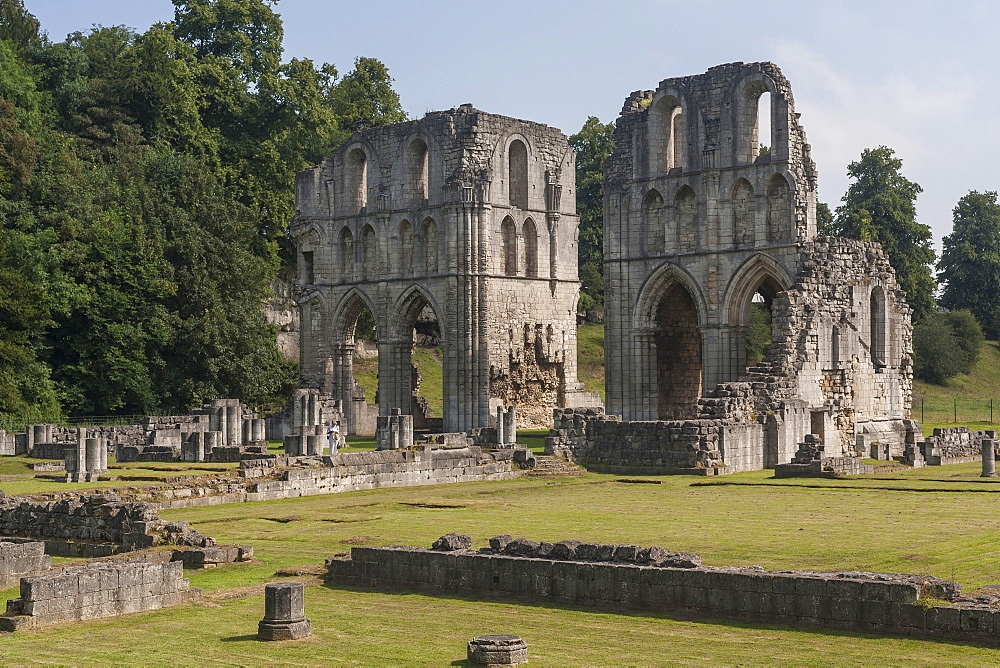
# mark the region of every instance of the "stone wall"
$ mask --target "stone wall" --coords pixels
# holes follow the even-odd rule
[[[594,400],[578,380],[576,367],[577,219],[575,211],[575,155],[561,131],[538,123],[491,114],[465,105],[410,121],[366,130],[352,136],[330,157],[297,175],[295,187],[296,215],[290,226],[298,261],[292,292],[299,305],[301,326],[301,384],[335,396],[345,407],[347,434],[359,433],[371,410],[359,398],[353,367],[357,345],[354,326],[366,308],[374,317],[378,349],[380,415],[397,408],[408,414],[414,410],[415,379],[411,367],[415,327],[420,341],[426,343],[426,330],[433,330],[442,348],[444,388],[442,431],[460,431],[491,426],[496,405],[516,405],[523,424],[547,421],[553,406],[582,405]]]
[[[332,583],[381,589],[433,590],[464,595],[523,598],[536,605],[540,602],[644,610],[735,619],[774,624],[797,625],[1000,643],[1000,613],[991,608],[997,597],[985,602],[960,596],[960,585],[928,576],[855,572],[824,573],[772,570],[755,567],[673,567],[624,562],[610,563],[579,559],[580,542],[566,541],[549,546],[550,557],[516,556],[486,548],[479,552],[470,550],[440,551],[409,547],[354,547],[350,559],[332,559],[327,562]],[[591,554],[611,546],[587,545]],[[945,605],[935,604],[927,598],[950,601]]]
[[[123,563],[95,563],[84,566],[64,568],[49,574],[26,577],[21,580],[20,598],[8,600],[6,614],[0,618],[0,629],[10,631],[59,623],[115,616],[158,609],[200,599],[201,589],[190,589],[190,581],[183,577],[183,564],[179,562],[151,563],[144,561],[132,561]]]
[[[0,541],[0,590],[16,585],[23,576],[34,575],[48,570],[51,566],[51,558],[45,554],[45,543],[38,541],[10,542]]]
[[[890,439],[897,455],[905,445],[900,429],[911,407],[911,311],[879,244],[815,235],[816,168],[795,110],[790,84],[773,63],[728,63],[697,75],[662,80],[656,90],[630,94],[616,123],[614,152],[605,164],[604,185],[606,316],[606,375],[608,411],[630,421],[709,419],[761,425],[753,450],[731,449],[725,463],[740,470],[786,463],[805,434],[817,433],[831,456],[851,456],[859,432]],[[764,306],[771,314],[772,344],[761,361],[751,366],[746,344],[752,310]],[[766,93],[770,96],[771,138],[758,137],[757,101]],[[775,422],[785,433],[774,442]]]
[[[90,495],[67,495],[53,500],[41,501],[23,497],[8,497],[0,499],[0,536],[39,539],[51,546],[50,553],[67,556],[78,554],[89,556],[94,555],[93,545],[107,546],[109,551],[131,550],[160,545],[179,545],[212,546],[214,541],[189,528],[187,522],[170,522],[159,520],[156,506],[136,501],[121,501],[116,494],[94,494]]]
[[[982,457],[983,440],[996,440],[996,431],[992,430],[978,431],[970,431],[968,427],[934,428],[932,435],[926,438],[923,447],[925,458],[929,465],[976,462],[981,461]]]

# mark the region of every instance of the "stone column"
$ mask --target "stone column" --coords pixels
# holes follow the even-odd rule
[[[254,441],[253,434],[253,421],[250,419],[244,419],[242,422],[242,442],[245,444],[249,444]]]
[[[86,471],[90,473],[104,472],[107,468],[107,449],[103,439],[89,438],[86,441]]]
[[[271,641],[299,639],[311,635],[311,622],[304,615],[304,584],[300,582],[278,582],[265,585],[265,614],[258,626],[258,639]]]
[[[225,409],[226,413],[226,445],[231,446],[235,446],[240,445],[241,428],[242,426],[239,406],[228,405]]]
[[[221,435],[221,441],[219,445],[223,446],[228,444],[228,435],[229,431],[228,420],[228,415],[227,406],[221,405],[216,409],[217,413],[217,418],[216,422],[218,426],[218,431]]]
[[[501,405],[496,407],[496,424],[497,444],[501,445],[506,442],[505,435],[505,408]]]
[[[204,433],[204,449],[206,456],[211,453],[213,449],[223,446],[223,432],[219,431],[210,431]]]
[[[504,426],[504,444],[514,444],[516,441],[516,408],[512,406],[505,411],[503,416]]]
[[[998,478],[995,462],[995,441],[991,439],[984,439],[982,442],[982,472],[981,477],[988,478]]]
[[[266,441],[266,420],[262,418],[257,418],[252,420],[252,441],[258,443]]]

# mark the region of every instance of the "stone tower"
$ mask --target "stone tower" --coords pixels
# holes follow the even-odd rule
[[[355,133],[333,156],[299,174],[296,181],[296,215],[290,228],[296,244],[298,266],[295,287],[301,318],[301,378],[303,386],[314,387],[342,401],[349,433],[371,432],[373,408],[365,405],[351,369],[355,356],[355,326],[365,307],[375,319],[378,351],[378,412],[422,413],[411,360],[416,325],[435,322],[443,357],[443,430],[449,432],[490,426],[497,406],[517,406],[519,418],[549,421],[552,406],[593,402],[576,379],[577,219],[575,212],[575,157],[562,133],[545,125],[489,114],[464,105],[456,109],[429,113],[420,119]]]
[[[729,63],[702,74],[663,80],[656,90],[630,94],[617,121],[614,153],[605,165],[606,382],[608,410],[628,420],[682,420],[707,417],[729,397],[748,392],[756,397],[744,414],[763,424],[766,416],[789,421],[789,443],[807,433],[825,435],[829,453],[852,447],[857,432],[903,431],[899,421],[910,414],[910,310],[879,245],[816,236],[815,206],[817,174],[788,82],[773,63]],[[772,317],[772,346],[761,364],[748,366],[746,341],[754,301],[766,305]],[[752,459],[770,465],[790,458],[788,447],[766,442]],[[719,385],[743,379],[749,384],[736,388]],[[770,136],[761,136],[760,127],[770,125]]]

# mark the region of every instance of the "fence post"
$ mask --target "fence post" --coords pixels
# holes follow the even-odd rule
[[[958,422],[957,417],[957,397],[956,397],[954,398],[953,399],[953,422],[956,423]]]
[[[990,402],[990,423],[993,423],[993,400],[991,397]]]
[[[921,397],[921,423],[925,422],[925,398]]]

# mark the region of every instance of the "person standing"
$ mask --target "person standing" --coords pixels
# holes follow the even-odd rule
[[[330,440],[330,449],[331,455],[337,453],[337,449],[342,443],[342,438],[340,422],[339,420],[332,426],[332,430]]]

